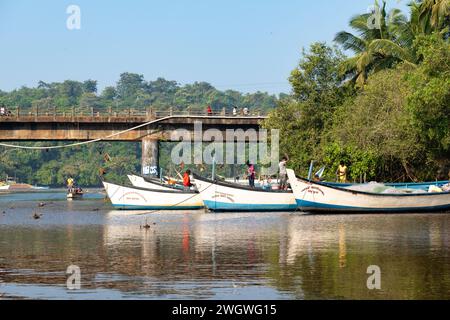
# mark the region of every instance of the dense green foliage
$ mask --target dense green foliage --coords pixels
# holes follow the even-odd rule
[[[276,96],[260,92],[245,94],[231,90],[221,92],[206,82],[198,82],[181,86],[174,81],[170,81],[160,78],[154,81],[145,81],[142,75],[127,73],[122,73],[115,87],[107,87],[97,95],[97,82],[92,80],[81,82],[68,80],[61,83],[45,83],[40,81],[36,88],[23,87],[9,92],[0,92],[0,103],[13,110],[18,106],[22,112],[34,108],[51,111],[56,107],[58,111],[65,110],[70,111],[74,106],[79,110],[89,110],[93,108],[95,112],[106,112],[110,108],[115,111],[146,108],[151,107],[155,110],[167,110],[171,107],[175,110],[205,111],[208,104],[216,111],[221,111],[223,107],[230,113],[234,105],[241,109],[246,107],[250,110],[265,112],[275,107],[278,100]],[[140,172],[140,160],[141,154],[140,143],[99,143],[92,145],[74,148],[44,151],[15,150],[0,147],[0,182],[8,175],[14,177],[19,181],[33,184],[57,186],[63,185],[70,174],[78,183],[83,186],[95,186],[100,184],[98,169],[105,168],[109,179],[120,182],[126,182],[126,173]],[[161,152],[161,162],[163,167],[169,167],[170,147],[162,147]],[[52,144],[48,142],[34,143],[24,143],[39,146]],[[111,161],[103,159],[107,153]]]
[[[339,48],[316,42],[308,50],[304,50],[299,64],[291,73],[292,94],[275,97],[266,93],[242,94],[233,90],[219,91],[206,82],[183,85],[160,78],[154,81],[147,81],[139,74],[123,73],[115,86],[107,87],[98,95],[96,81],[90,80],[80,82],[67,80],[62,83],[45,83],[41,81],[36,88],[23,87],[9,92],[0,92],[0,103],[10,107],[18,106],[23,109],[56,107],[67,111],[74,107],[97,111],[153,108],[157,110],[205,110],[206,105],[211,105],[216,112],[226,108],[229,113],[233,106],[262,111],[272,110],[264,127],[281,129],[280,151],[290,156],[290,165],[305,176],[311,160],[317,160],[317,165],[327,165],[326,177],[332,180],[339,161],[344,160],[350,168],[350,180],[359,180],[363,177],[384,181],[432,180],[446,178],[450,167],[450,0],[415,0],[410,3],[410,12],[408,16],[396,9],[387,12],[385,2],[375,1],[374,14],[362,14],[351,18],[350,25],[354,32],[340,31],[334,41],[355,55],[347,57]],[[105,168],[112,179],[124,181],[126,172],[139,171],[140,148],[138,143],[105,143],[61,151],[24,151],[0,149],[0,179],[6,175],[17,176],[20,181],[48,185],[62,185],[67,175],[73,175],[81,185],[95,185],[99,183],[97,172],[100,167]],[[164,146],[161,151],[162,167],[170,167],[170,146]],[[229,176],[234,174],[230,168],[217,168],[220,173]],[[105,152],[110,156],[111,161],[105,161]],[[207,172],[211,168],[194,168]]]
[[[76,182],[82,186],[97,186],[100,184],[99,169],[104,168],[111,179],[120,182],[124,182],[127,174],[134,172],[139,172],[140,164],[140,143],[119,142],[109,143],[102,142],[94,145],[84,146],[54,150],[33,150],[1,149],[0,156],[2,160],[0,163],[0,172],[3,178],[7,175],[14,177],[19,181],[33,184],[53,186],[60,186],[65,185],[67,178],[70,176],[74,177]],[[50,144],[47,142],[41,142],[39,143],[21,143],[25,145],[32,145],[37,146]]]
[[[115,86],[106,87],[101,93],[97,95],[97,81],[89,80],[83,82],[68,80],[61,83],[46,83],[41,80],[36,88],[23,87],[9,92],[0,92],[0,103],[12,109],[17,106],[24,110],[37,107],[41,110],[56,108],[58,111],[69,110],[73,107],[89,110],[93,108],[95,112],[105,112],[111,109],[117,111],[132,109],[139,110],[144,110],[151,107],[155,110],[167,110],[172,107],[174,111],[188,109],[192,110],[205,111],[207,105],[211,105],[213,111],[221,111],[224,107],[229,113],[234,106],[241,109],[246,107],[251,110],[265,112],[276,107],[277,97],[263,92],[243,94],[233,90],[219,91],[207,82],[197,82],[181,86],[176,81],[170,81],[160,78],[154,81],[145,81],[143,75],[131,73],[123,73]]]
[[[411,14],[409,19],[396,9],[390,15],[386,15],[385,4],[376,6],[381,13],[379,29],[368,28],[369,14],[352,17],[350,25],[358,32],[358,36],[345,32],[338,33],[335,40],[345,49],[355,52],[354,57],[345,57],[337,50],[322,43],[313,44],[310,50],[305,52],[297,68],[293,71],[290,79],[293,89],[293,98],[283,100],[265,123],[265,127],[281,129],[281,153],[289,153],[291,160],[291,165],[299,174],[306,175],[311,160],[318,160],[317,165],[327,165],[326,178],[334,181],[334,173],[340,161],[344,160],[350,169],[350,179],[358,181],[363,178],[384,181],[430,180],[447,178],[450,167],[450,86],[449,1],[445,0],[417,1],[410,4]]]

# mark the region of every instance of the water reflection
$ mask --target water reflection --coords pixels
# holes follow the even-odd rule
[[[82,269],[82,290],[77,297],[96,298],[100,297],[139,298],[229,298],[243,299],[262,298],[328,299],[332,298],[363,299],[393,298],[397,299],[450,298],[450,220],[448,215],[390,215],[314,216],[284,213],[246,214],[208,214],[200,211],[153,213],[111,211],[102,199],[68,203],[61,201],[45,207],[41,221],[34,221],[28,213],[37,205],[34,199],[16,203],[14,210],[7,208],[5,216],[0,214],[0,283],[0,294],[36,298],[67,298],[64,287],[66,279],[65,271],[68,265],[75,264]],[[368,265],[379,265],[382,272],[382,291],[369,291],[366,286]],[[0,212],[10,204],[0,198]],[[150,230],[139,227],[148,222]]]

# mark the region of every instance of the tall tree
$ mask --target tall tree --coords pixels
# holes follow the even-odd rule
[[[98,81],[89,79],[83,82],[83,92],[86,93],[96,93],[97,91],[97,82]]]
[[[381,6],[376,0],[373,13],[363,14],[355,16],[351,19],[349,24],[351,28],[355,30],[356,34],[343,31],[336,34],[334,41],[341,45],[346,50],[350,50],[354,52],[355,56],[347,59],[341,65],[341,72],[345,75],[353,80],[358,86],[362,86],[366,81],[367,77],[372,73],[388,68],[401,61],[414,64],[416,60],[411,47],[412,40],[410,36],[404,36],[404,32],[408,29],[408,19],[398,9],[394,9],[387,13],[386,8],[386,3],[384,0]]]
[[[144,87],[144,79],[143,75],[132,73],[125,72],[121,74],[116,88],[118,97],[122,99],[135,98],[138,91]]]
[[[280,149],[282,154],[286,153],[290,154],[292,166],[297,169],[305,169],[310,160],[315,156],[315,151],[321,142],[322,133],[332,119],[333,112],[351,92],[351,88],[342,85],[342,78],[339,74],[338,66],[346,58],[338,49],[330,47],[323,43],[313,43],[308,51],[303,49],[303,56],[297,68],[292,71],[290,79],[293,89],[293,96],[280,102],[278,108],[271,112],[268,119],[264,122],[264,126],[269,129],[279,129],[281,134],[280,141]]]
[[[434,31],[440,31],[445,28],[450,26],[450,0],[424,0],[420,2],[418,16],[418,21],[421,26],[424,33],[428,34]]]

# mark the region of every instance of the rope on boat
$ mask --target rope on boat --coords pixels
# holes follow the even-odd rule
[[[57,146],[25,146],[8,144],[4,143],[0,143],[0,146],[11,148],[19,149],[38,150],[44,150],[57,149],[68,148],[83,145],[85,145],[105,140],[109,139],[140,128],[165,120],[172,118],[174,116],[169,116],[151,121],[145,123],[113,134],[100,138],[87,141],[80,142]]]

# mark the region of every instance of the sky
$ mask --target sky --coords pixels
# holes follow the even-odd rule
[[[99,89],[115,84],[122,72],[142,73],[147,81],[162,77],[183,84],[205,80],[221,90],[232,89],[244,92],[266,91],[270,93],[290,92],[290,87],[287,79],[301,57],[301,50],[317,40],[331,43],[334,36],[339,30],[349,30],[347,26],[351,16],[367,11],[373,0],[164,0],[130,0],[126,1],[112,0],[0,0],[0,90],[9,91],[22,86],[36,86],[38,81],[53,82],[68,79],[82,81],[89,79],[97,80]],[[66,11],[69,5],[77,5],[81,11],[80,29],[67,29],[67,21],[70,15]],[[406,1],[389,0],[389,6],[403,9],[407,12]]]

